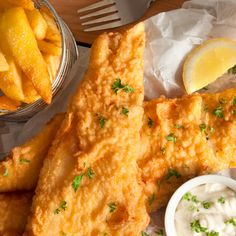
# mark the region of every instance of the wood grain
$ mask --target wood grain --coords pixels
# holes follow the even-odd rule
[[[92,43],[96,37],[104,31],[100,31],[86,32],[83,31],[84,27],[81,24],[81,22],[77,13],[77,10],[88,5],[99,1],[97,0],[49,0],[54,7],[58,13],[64,20],[67,24],[73,33],[77,41],[83,43],[88,44],[92,44]],[[175,9],[181,7],[181,6],[185,0],[156,0],[140,20],[144,20],[158,13]],[[132,24],[120,27],[111,29],[111,31],[113,30],[118,31],[122,30],[127,27],[130,27]]]

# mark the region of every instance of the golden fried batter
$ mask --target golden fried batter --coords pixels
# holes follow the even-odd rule
[[[147,225],[149,220],[145,205],[142,182],[140,178],[136,161],[140,150],[140,132],[142,124],[143,108],[143,63],[144,39],[144,24],[139,24],[123,34],[117,33],[103,34],[97,39],[92,48],[90,63],[88,70],[71,103],[65,119],[50,150],[40,174],[39,182],[36,191],[36,195],[33,202],[32,213],[24,235],[79,235],[83,236],[96,235],[121,235],[138,236]]]
[[[236,116],[232,114],[236,106],[233,102],[236,92],[235,90],[230,90],[220,94],[197,95],[192,95],[177,99],[172,99],[168,100],[163,98],[147,102],[144,106],[145,112],[142,131],[141,133],[143,146],[141,155],[138,164],[142,172],[142,178],[145,184],[145,193],[147,196],[147,204],[149,211],[154,211],[167,203],[172,194],[183,182],[192,177],[203,174],[210,173],[214,173],[223,169],[235,166],[236,147],[235,145],[236,141],[235,137],[236,133]],[[228,102],[224,104],[224,118],[220,118],[214,115],[214,110],[219,104],[219,99],[223,97]]]
[[[14,193],[1,193],[0,196],[0,235],[3,236],[21,236],[24,231],[27,220],[28,214],[29,214],[32,201],[32,198],[33,194],[29,192],[18,192]]]
[[[39,173],[43,163],[45,157],[55,135],[61,123],[64,116],[65,115],[61,114],[54,117],[52,121],[47,124],[38,135],[19,147],[15,147],[12,151],[12,154],[5,160],[0,163],[0,192],[10,192],[18,190],[33,190],[36,186],[38,178]]]

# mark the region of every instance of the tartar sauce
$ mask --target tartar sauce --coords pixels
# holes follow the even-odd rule
[[[193,189],[185,194],[179,204],[175,213],[175,222],[176,232],[178,236],[236,236],[236,192],[229,188],[224,185],[215,183],[213,184],[207,184],[201,185]]]

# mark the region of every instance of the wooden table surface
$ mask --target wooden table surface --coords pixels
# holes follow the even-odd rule
[[[79,17],[77,13],[77,10],[90,4],[99,1],[97,0],[49,0],[54,7],[58,13],[64,20],[67,24],[73,33],[76,39],[79,43],[86,44],[91,44],[97,36],[103,32],[103,31],[84,32]],[[156,0],[141,19],[140,20],[144,20],[158,13],[165,11],[174,10],[172,9],[180,8],[183,3],[186,0]],[[111,31],[114,30],[118,31],[123,29],[128,26],[124,26],[120,27],[111,29]],[[130,26],[129,24],[128,27]]]

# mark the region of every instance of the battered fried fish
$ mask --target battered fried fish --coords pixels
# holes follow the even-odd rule
[[[27,220],[28,214],[29,214],[32,201],[32,198],[33,194],[29,192],[19,192],[15,193],[4,193],[6,194],[1,193],[0,196],[0,235],[3,236],[20,236],[23,234]]]
[[[39,173],[43,163],[45,157],[53,139],[61,123],[64,116],[63,114],[59,114],[54,117],[53,120],[48,123],[38,135],[19,147],[16,147],[12,150],[12,154],[5,160],[0,163],[0,192],[10,192],[18,190],[33,190],[36,186],[38,178]]]
[[[140,178],[136,161],[140,151],[140,132],[142,124],[143,108],[143,63],[144,39],[144,24],[139,24],[123,34],[117,33],[103,34],[97,39],[92,48],[90,63],[88,70],[84,78],[71,102],[67,115],[45,160],[42,168],[33,203],[31,215],[24,235],[35,235],[39,236],[46,235],[124,235],[140,235],[141,231],[147,226],[149,219],[145,206],[142,182]]]
[[[163,98],[145,103],[144,107],[145,111],[142,133],[142,142],[143,146],[140,161],[139,159],[138,164],[142,171],[142,178],[145,184],[145,193],[147,197],[147,206],[150,211],[154,211],[166,204],[174,191],[184,182],[192,177],[208,173],[214,173],[223,169],[236,166],[236,117],[233,110],[236,109],[236,100],[235,102],[236,89],[217,94],[192,95],[177,99],[172,99],[168,100]]]

